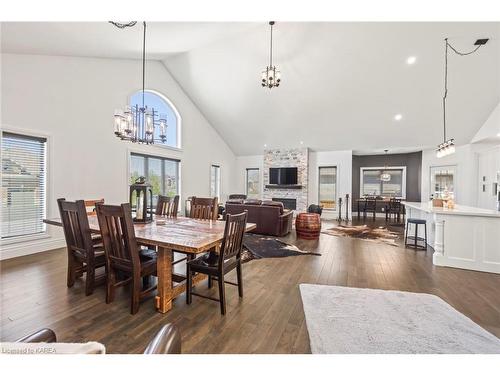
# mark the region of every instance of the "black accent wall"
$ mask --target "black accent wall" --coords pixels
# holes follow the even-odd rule
[[[406,201],[421,202],[421,186],[422,164],[422,152],[415,152],[413,153],[381,155],[353,155],[352,162],[352,208],[354,213],[357,209],[357,200],[360,196],[360,167],[383,167],[384,165],[391,166],[406,166]]]

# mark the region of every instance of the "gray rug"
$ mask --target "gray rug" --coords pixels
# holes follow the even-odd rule
[[[300,290],[304,308],[312,353],[372,354],[381,353],[397,354],[402,353],[441,353],[456,354],[473,353],[500,353],[500,340],[457,311],[437,296],[427,294],[393,291],[307,284],[300,284]]]

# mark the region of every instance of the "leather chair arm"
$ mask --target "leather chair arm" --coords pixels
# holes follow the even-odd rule
[[[26,336],[16,341],[16,342],[29,343],[43,343],[41,342],[52,343],[57,342],[56,336],[55,332],[50,329],[46,328],[40,330]]]
[[[181,354],[181,336],[176,326],[170,323],[162,327],[162,328],[148,345],[143,354]]]

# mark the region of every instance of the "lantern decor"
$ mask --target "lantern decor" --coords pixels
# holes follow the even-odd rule
[[[151,185],[146,182],[144,177],[140,177],[136,179],[134,184],[130,185],[130,203],[131,207],[135,207],[136,216],[133,218],[134,222],[145,223],[151,222],[153,220],[152,207],[153,206],[152,199],[152,190]]]

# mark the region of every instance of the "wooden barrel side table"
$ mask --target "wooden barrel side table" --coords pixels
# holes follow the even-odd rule
[[[321,231],[321,222],[320,215],[313,213],[299,213],[296,218],[295,224],[297,237],[305,239],[318,239]]]

